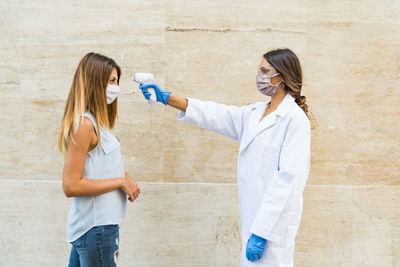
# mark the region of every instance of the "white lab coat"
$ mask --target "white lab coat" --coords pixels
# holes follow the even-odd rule
[[[239,142],[239,148],[237,174],[242,243],[241,266],[269,266],[274,267],[287,266],[293,266],[295,239],[302,215],[303,201],[302,195],[308,176],[310,164],[310,141],[311,137],[310,123],[304,112],[295,102],[292,95],[288,94],[275,111],[271,113],[260,122],[268,103],[260,102],[247,106],[238,107],[197,100],[188,98],[188,106],[186,112],[179,112],[178,119],[227,136]],[[268,240],[262,259],[253,263],[246,259],[246,245],[251,232]]]

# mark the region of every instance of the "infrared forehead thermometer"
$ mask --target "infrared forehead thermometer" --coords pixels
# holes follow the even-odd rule
[[[145,84],[154,83],[155,81],[153,74],[149,73],[137,73],[135,74],[134,75],[134,82],[141,84]],[[155,92],[153,88],[147,88],[148,92],[151,93],[150,99],[148,99],[148,103],[151,104],[157,103],[156,102],[156,97]]]

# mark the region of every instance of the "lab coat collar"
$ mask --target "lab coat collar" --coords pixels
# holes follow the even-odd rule
[[[276,115],[283,117],[285,117],[288,112],[289,112],[292,102],[294,102],[294,99],[288,92],[285,97],[280,104],[276,110]]]
[[[268,103],[263,103],[260,105],[255,105],[252,109],[256,109],[253,116],[250,116],[249,120],[249,126],[252,130],[248,131],[248,134],[244,136],[239,149],[239,155],[247,147],[258,134],[272,126],[276,123],[276,116],[285,117],[289,111],[293,102],[294,102],[294,98],[289,94],[287,94],[276,110],[270,114],[261,121],[260,120],[264,113]]]

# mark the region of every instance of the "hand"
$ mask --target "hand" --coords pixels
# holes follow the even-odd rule
[[[252,234],[250,238],[248,240],[246,251],[246,258],[250,261],[254,262],[260,259],[261,259],[262,256],[265,249],[266,243],[266,239],[263,238],[256,235]]]
[[[127,195],[130,202],[132,202],[136,199],[137,199],[140,193],[140,189],[138,188],[137,184],[129,174],[125,172],[125,178],[121,187],[121,190]]]
[[[162,103],[165,105],[166,105],[168,100],[171,93],[172,92],[165,91],[155,83],[151,83],[147,84],[140,84],[139,87],[141,89],[143,94],[147,100],[150,98],[151,93],[148,92],[147,88],[154,88],[154,89],[156,96],[157,101]]]

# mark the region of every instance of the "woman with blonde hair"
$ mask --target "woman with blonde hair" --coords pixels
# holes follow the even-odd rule
[[[118,258],[119,242],[119,224],[126,215],[126,203],[127,198],[132,202],[139,196],[140,190],[131,176],[124,171],[121,155],[119,139],[112,132],[117,116],[117,97],[120,90],[119,85],[121,70],[113,59],[94,53],[89,53],[83,57],[78,66],[73,79],[61,124],[58,143],[60,151],[65,157],[62,185],[65,196],[73,198],[67,221],[67,240],[72,246],[69,262],[69,267],[82,266],[115,266]]]

